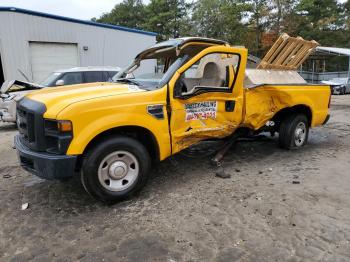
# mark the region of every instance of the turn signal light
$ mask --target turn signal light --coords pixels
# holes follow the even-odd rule
[[[73,129],[71,121],[67,120],[61,120],[57,122],[58,128],[59,131],[64,132],[71,132]]]

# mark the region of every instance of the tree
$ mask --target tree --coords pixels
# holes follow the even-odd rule
[[[242,22],[247,6],[243,1],[227,0],[199,0],[194,4],[192,17],[193,25],[193,31],[196,35],[201,36],[222,39],[234,44],[243,44],[244,35],[246,30]]]
[[[349,0],[345,2],[343,6],[344,10],[344,17],[345,29],[347,30],[347,34],[350,35],[350,0]]]
[[[96,19],[97,22],[112,24],[129,27],[134,28],[142,29],[144,23],[146,18],[145,13],[145,7],[142,2],[142,0],[124,0],[119,4],[118,4],[108,13],[103,14],[100,18]]]
[[[297,31],[297,33],[303,37],[310,39],[315,39],[323,45],[332,45],[336,46],[344,43],[343,34],[344,26],[343,28],[342,13],[342,8],[340,4],[335,0],[301,0],[297,8],[300,16],[300,22]]]
[[[273,8],[272,2],[268,0],[255,0],[253,1],[247,1],[245,2],[249,4],[248,15],[249,13],[249,26],[255,33],[255,45],[253,48],[255,52],[256,55],[261,56],[263,51],[262,48],[261,43],[261,39],[262,33],[267,31],[267,30],[271,25],[270,20],[271,22],[271,16]]]
[[[271,1],[272,9],[270,17],[271,21],[270,26],[271,24],[271,29],[278,34],[280,34],[283,32],[288,32],[288,33],[293,35],[298,25],[298,16],[296,8],[298,5],[299,1],[297,0],[273,0]]]
[[[159,33],[158,40],[164,40],[173,37],[184,36],[189,32],[190,28],[190,23],[189,12],[192,5],[183,0],[151,0],[149,4],[146,7],[146,16],[147,18],[143,26],[146,29],[154,32]]]
[[[337,0],[194,0],[193,4],[186,0],[149,0],[146,5],[140,0],[123,0],[123,2],[117,5],[108,13],[102,15],[97,21],[151,31],[158,33],[157,41],[180,36],[202,36],[221,39],[236,45],[245,45],[255,54],[262,56],[264,52],[261,39],[263,34],[267,32],[279,34],[285,32],[293,36],[299,35],[309,40],[314,39],[324,45],[350,47],[350,0],[341,3]]]

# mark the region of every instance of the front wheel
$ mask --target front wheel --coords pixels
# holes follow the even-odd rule
[[[110,203],[125,199],[131,196],[140,190],[145,184],[149,175],[151,164],[150,156],[146,148],[138,141],[129,137],[123,136],[118,136],[106,139],[99,143],[88,151],[84,158],[81,173],[81,181],[86,191],[95,198],[104,202]]]
[[[288,149],[292,149],[299,148],[303,146],[307,143],[309,131],[309,122],[307,118],[304,114],[292,114],[284,119],[280,125],[279,136],[279,144],[281,148]]]

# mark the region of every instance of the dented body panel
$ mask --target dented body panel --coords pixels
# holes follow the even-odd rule
[[[264,85],[251,88],[244,88],[245,98],[245,114],[242,126],[257,130],[264,126],[266,122],[270,120],[279,112],[283,109],[290,108],[297,106],[305,106],[310,109],[312,117],[311,121],[311,128],[322,124],[325,120],[328,114],[328,103],[330,95],[330,90],[329,86],[319,85]]]
[[[172,117],[170,123],[170,128],[172,136],[172,153],[178,152],[202,140],[210,138],[223,138],[232,134],[241,124],[243,117],[243,90],[244,72],[246,67],[247,55],[247,50],[244,48],[237,48],[225,46],[213,46],[207,48],[195,56],[179,69],[170,82],[169,85],[170,94],[174,93],[175,83],[183,73],[199,60],[204,57],[215,52],[220,53],[239,55],[240,59],[239,67],[234,80],[231,68],[230,75],[228,82],[232,84],[232,89],[225,92],[208,92],[190,97],[186,99],[179,99],[174,96],[170,97],[170,101],[172,113]],[[210,115],[193,119],[191,116],[197,113],[199,109],[205,108],[205,110],[199,110]],[[226,105],[231,102],[234,103],[234,111],[230,112],[226,110]]]

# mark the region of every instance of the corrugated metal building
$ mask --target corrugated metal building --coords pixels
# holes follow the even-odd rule
[[[104,24],[53,15],[16,8],[8,7],[0,7],[0,87],[4,80],[9,80],[14,79],[35,82],[40,82],[51,72],[58,69],[64,69],[79,66],[116,66],[123,67],[130,63],[133,57],[139,52],[156,42],[156,34],[151,32]]]

